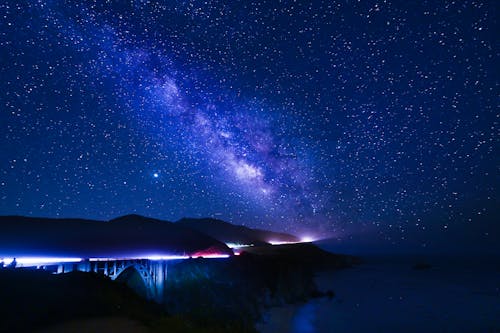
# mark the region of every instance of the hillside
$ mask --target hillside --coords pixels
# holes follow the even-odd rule
[[[216,219],[206,218],[199,219],[191,218],[184,218],[175,223],[195,230],[196,230],[225,243],[263,245],[272,242],[296,242],[300,241],[298,237],[285,233],[281,233],[258,229],[253,229],[243,226],[236,225]]]
[[[10,216],[0,217],[0,256],[39,256],[43,255],[77,257],[131,257],[147,255],[193,254],[207,251],[228,254],[232,254],[231,250],[223,243],[209,236],[174,223],[144,217],[136,215],[128,215],[108,221],[98,221],[78,219],[57,219]]]

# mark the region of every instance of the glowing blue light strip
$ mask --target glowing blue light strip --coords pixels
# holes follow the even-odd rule
[[[12,265],[15,259],[15,267],[33,267],[53,264],[66,263],[75,263],[83,261],[83,258],[52,257],[0,257],[0,267]],[[227,254],[208,254],[204,255],[198,255],[194,256],[184,255],[150,255],[134,257],[112,258],[90,258],[89,261],[105,261],[128,260],[138,260],[143,259],[156,261],[161,260],[179,260],[193,258],[205,258],[209,259],[226,258],[231,256]]]
[[[231,256],[227,254],[209,254],[207,255],[203,255],[192,257],[195,258],[200,258],[217,259],[228,258]]]
[[[194,258],[206,258],[211,259],[224,258],[228,258],[231,256],[228,254],[208,254],[204,255],[191,255],[193,256],[185,255],[148,255],[133,257],[106,258],[90,258],[89,261],[106,261],[127,260],[150,260],[154,261],[165,260],[178,260]]]
[[[13,264],[15,259],[16,266],[25,267],[39,266],[44,265],[60,263],[64,263],[79,262],[83,260],[82,258],[73,258],[43,257],[18,257],[14,258],[0,258],[0,263],[2,263],[6,266]]]

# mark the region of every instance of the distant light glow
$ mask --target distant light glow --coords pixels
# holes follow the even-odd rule
[[[153,177],[156,178],[160,177],[159,176],[159,173],[155,172],[154,174],[153,172]]]
[[[25,267],[39,266],[43,265],[60,263],[64,263],[79,262],[83,260],[82,258],[69,258],[47,257],[18,257],[14,258],[0,258],[0,264],[2,261],[4,265],[7,266],[13,263],[15,258],[16,266]]]
[[[300,241],[295,242],[285,241],[271,240],[267,242],[271,244],[272,245],[280,245],[291,244],[306,243],[310,243],[315,241],[319,239],[309,236],[304,236],[302,237],[301,237]]]
[[[236,248],[251,247],[255,245],[253,244],[246,244],[234,243],[228,242],[230,243],[226,243],[227,246],[232,249]]]
[[[308,236],[305,236],[301,238],[301,242],[304,243],[308,243],[313,242],[316,240],[312,237]]]

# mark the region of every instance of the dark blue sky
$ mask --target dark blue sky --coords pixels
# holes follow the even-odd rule
[[[391,244],[424,248],[440,242],[491,243],[498,238],[498,79],[497,6],[494,1],[313,1],[162,1],[122,1],[94,4],[88,1],[5,1],[0,4],[0,148],[0,214],[107,219],[132,212],[173,221],[185,216],[211,216],[254,227]]]

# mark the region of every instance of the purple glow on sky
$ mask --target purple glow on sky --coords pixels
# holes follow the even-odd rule
[[[497,169],[498,123],[497,26],[496,3],[489,1],[435,2],[417,1],[372,3],[363,1],[267,2],[168,1],[98,2],[56,0],[0,3],[1,24],[0,93],[1,115],[0,214],[105,219],[132,213],[173,221],[186,217],[215,217],[246,226],[290,232],[350,237],[359,233],[394,246],[411,243],[422,249],[445,238],[456,244],[472,237],[475,244],[493,243],[498,238]]]

